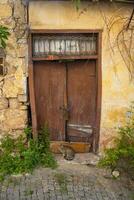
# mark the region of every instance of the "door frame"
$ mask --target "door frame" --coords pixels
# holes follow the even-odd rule
[[[47,34],[51,33],[55,34],[62,33],[66,34],[71,33],[79,34],[81,33],[85,34],[89,33],[93,33],[97,34],[97,55],[90,55],[89,54],[88,59],[92,59],[96,60],[96,92],[96,114],[94,131],[93,142],[92,151],[97,154],[99,146],[100,130],[101,112],[101,108],[102,88],[102,63],[101,59],[102,55],[102,29],[89,30],[77,29],[63,29],[65,30],[59,29],[51,29],[53,30],[47,29],[35,29],[29,31],[28,44],[28,65],[29,83],[29,97],[31,108],[32,126],[33,132],[33,136],[35,140],[38,136],[37,131],[37,121],[36,104],[35,100],[34,81],[34,63],[36,60],[41,61],[41,60],[45,60],[45,58],[33,58],[32,53],[32,36],[36,34]],[[79,55],[78,59],[85,59],[80,57]],[[52,61],[52,57],[48,60]]]

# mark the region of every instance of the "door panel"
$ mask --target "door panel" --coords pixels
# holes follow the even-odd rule
[[[66,72],[65,65],[64,63],[52,62],[45,62],[41,61],[39,62],[35,62],[34,66],[35,88],[36,107],[38,128],[45,125],[45,123],[47,123],[51,132],[50,139],[56,141],[65,139],[65,123],[63,114],[61,112],[60,107],[64,105],[65,93],[65,86]]]
[[[84,142],[88,142],[92,141],[93,135],[93,129],[95,121],[95,117],[96,97],[96,82],[95,61],[93,60],[88,60],[84,61],[80,60],[82,61],[77,61],[70,63],[67,64],[68,70],[67,77],[68,89],[67,87],[68,98],[69,118],[67,128],[67,132],[68,140],[75,142],[75,141]]]
[[[66,140],[72,142],[87,142],[92,144],[93,138],[93,128],[95,125],[96,99],[96,64],[95,60],[76,60],[72,62],[61,63],[54,61],[39,61],[34,63],[34,75],[35,93],[36,107],[38,128],[45,125],[46,122],[49,126],[50,132],[50,139],[54,141],[64,141]]]

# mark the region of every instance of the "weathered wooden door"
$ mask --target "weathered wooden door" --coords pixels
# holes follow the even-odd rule
[[[64,134],[65,136],[65,121],[60,109],[62,105],[64,105],[65,82],[66,78],[65,79],[66,73],[66,69],[64,63],[60,63],[56,61],[52,62],[40,61],[41,62],[36,62],[34,66],[35,91],[36,105],[37,119],[38,129],[46,124],[48,125],[51,132],[51,140],[57,141],[58,140],[63,140],[65,139]]]
[[[93,60],[88,60],[84,61],[80,60],[81,61],[76,61],[72,63],[68,63],[67,65],[68,75],[67,79],[68,85],[67,83],[68,89],[67,93],[68,95],[68,103],[69,115],[69,119],[67,123],[67,135],[69,140],[72,141],[77,142],[75,141],[84,142],[91,142],[93,138],[93,128],[95,125],[95,120],[96,98],[96,81],[95,74],[96,76],[95,67],[95,61]]]
[[[56,141],[84,142],[88,142],[92,143],[93,139],[93,130],[95,125],[96,103],[96,60],[77,60],[70,62],[48,61],[41,61],[35,62],[34,66],[35,88],[36,107],[38,128],[42,127],[46,122],[50,128],[51,134],[51,140]]]

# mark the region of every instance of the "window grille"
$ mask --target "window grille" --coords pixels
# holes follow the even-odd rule
[[[87,35],[72,35],[74,36],[68,35],[49,35],[33,36],[33,57],[44,57],[49,55],[56,56],[80,56],[84,55],[85,56],[92,55],[96,55],[97,53],[97,38],[95,34],[91,34]]]

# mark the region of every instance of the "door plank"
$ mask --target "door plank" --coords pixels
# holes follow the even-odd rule
[[[65,138],[65,123],[63,113],[60,107],[64,105],[64,96],[65,91],[64,86],[65,82],[65,67],[64,63],[52,62],[44,62],[39,61],[41,62],[36,62],[34,66],[35,85],[35,89],[36,105],[37,113],[38,129],[46,123],[46,125],[47,123],[51,133],[50,138],[52,140],[58,141],[60,140],[64,140]]]
[[[91,142],[92,144],[93,136],[93,129],[95,125],[95,121],[96,101],[96,68],[95,61],[93,60],[87,60],[83,61],[81,60],[82,61],[77,61],[70,63],[67,64],[68,68],[68,104],[70,112],[69,114],[68,127],[67,133],[68,135],[69,141],[78,142]],[[80,127],[86,127],[91,126],[91,131],[83,133],[83,131],[77,128]],[[73,124],[73,130],[70,126],[70,124]]]

